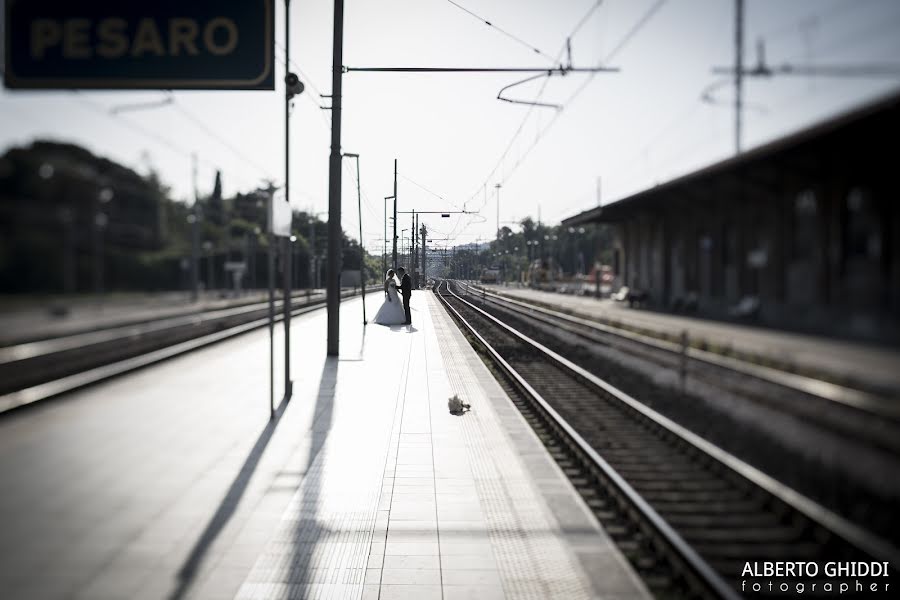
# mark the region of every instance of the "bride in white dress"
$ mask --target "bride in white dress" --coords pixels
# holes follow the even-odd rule
[[[376,324],[387,325],[399,325],[405,323],[405,312],[396,288],[397,283],[393,269],[387,271],[386,277],[384,282],[385,300],[375,316],[374,321]]]

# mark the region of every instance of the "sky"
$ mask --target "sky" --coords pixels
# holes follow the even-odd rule
[[[568,75],[533,81],[508,91],[509,96],[564,105],[562,110],[505,103],[496,99],[499,89],[524,77],[520,74],[429,74],[347,73],[343,79],[342,151],[360,154],[364,242],[373,252],[382,244],[384,200],[393,191],[393,160],[398,159],[398,211],[468,211],[476,214],[423,217],[434,240],[453,245],[494,238],[497,219],[508,227],[528,216],[550,224],[601,203],[606,204],[734,154],[733,84],[711,69],[734,64],[734,1],[723,0],[345,0],[344,64],[348,66],[551,67],[579,22],[584,21],[571,40],[573,65],[617,67],[619,72]],[[176,91],[167,105],[165,92],[31,92],[0,90],[0,151],[41,137],[73,142],[143,173],[154,168],[178,199],[193,198],[192,153],[198,156],[198,187],[201,194],[211,191],[216,169],[221,170],[225,194],[252,190],[266,178],[284,181],[284,134],[283,90],[284,4],[276,2],[276,55],[279,60],[276,91]],[[876,77],[779,76],[746,80],[743,146],[746,150],[900,89],[900,3],[893,0],[745,0],[745,64],[754,65],[761,38],[769,65],[897,65],[896,75]],[[291,120],[291,204],[299,210],[327,212],[331,112],[321,109],[331,88],[332,3],[325,0],[294,0],[291,4],[291,63],[308,90],[294,101]],[[354,162],[344,160],[342,226],[353,238],[359,235]],[[709,89],[714,103],[700,100]]]

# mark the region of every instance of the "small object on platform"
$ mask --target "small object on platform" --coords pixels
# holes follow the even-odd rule
[[[466,411],[470,410],[471,407],[470,404],[463,402],[455,393],[448,401],[449,413],[456,415],[462,415]]]

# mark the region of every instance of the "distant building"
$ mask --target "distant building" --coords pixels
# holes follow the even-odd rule
[[[764,324],[819,331],[864,338],[900,341],[900,201],[896,152],[890,150],[900,138],[900,97],[899,93],[800,132],[610,204],[583,212],[562,222],[569,227],[593,222],[614,224],[614,289],[624,286],[647,293],[650,307],[673,310],[693,310],[709,316],[753,318]]]

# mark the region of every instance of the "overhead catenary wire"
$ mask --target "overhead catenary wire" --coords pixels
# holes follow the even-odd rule
[[[150,139],[187,159],[191,159],[194,154],[193,150],[183,147],[170,139],[154,131],[144,127],[118,113],[110,112],[109,107],[89,98],[78,90],[70,90],[76,100],[96,113],[112,120]],[[211,171],[222,171],[221,166],[201,156],[196,160]],[[238,173],[235,178],[242,181],[250,188],[257,186],[259,182],[253,182],[244,175]],[[277,181],[275,184],[278,188]]]
[[[330,119],[325,113],[328,107],[323,106],[309,94],[305,93],[300,95],[308,101],[313,109],[314,108],[326,129],[330,129],[331,126]],[[289,64],[300,73],[305,84],[308,85],[319,98],[319,100],[325,99],[317,87],[313,84],[311,79],[302,71],[292,58]],[[280,63],[284,64],[284,52],[282,48],[282,56],[278,58]],[[276,44],[279,48],[280,46],[276,41]]]
[[[89,98],[77,90],[71,90],[78,102],[100,115],[111,119],[119,124],[148,138],[165,147],[184,158],[188,159],[192,158],[193,152],[177,144],[171,140],[151,130],[145,128],[119,114],[110,112],[108,107]],[[198,162],[213,171],[220,169],[218,165],[202,157],[198,157]]]
[[[207,135],[218,142],[233,154],[258,170],[262,173],[270,180],[275,180],[268,169],[249,157],[220,135],[184,107],[181,103],[175,102],[172,106],[185,117],[193,123]]]
[[[554,64],[559,61],[538,48],[481,16],[453,0],[446,0],[451,4],[461,10],[478,20],[482,22],[489,27],[494,29],[503,35],[535,53],[549,60]]]
[[[488,184],[507,156],[527,123],[534,109],[533,105],[529,107],[516,130],[507,144],[504,150],[484,181],[470,197],[470,201],[475,199],[478,193]],[[604,0],[597,0],[583,16],[579,20],[575,26],[566,37],[567,42],[562,45],[554,62],[558,62],[567,48],[569,42],[590,19],[601,5]],[[545,79],[534,99],[535,102],[540,100],[550,79]],[[482,209],[485,203],[482,203]]]
[[[636,159],[645,154],[673,132],[690,123],[690,120],[704,104],[693,99],[683,110],[678,112],[675,118],[654,133],[641,148],[626,159],[620,162],[624,167],[612,169],[617,175],[629,174],[642,165]],[[767,40],[776,39],[795,34],[805,23],[829,20],[847,11],[858,7],[858,3],[854,0],[837,0],[820,12],[808,14],[801,18],[762,33],[759,37]],[[718,80],[703,90],[700,97],[706,96],[723,81],[731,80]],[[835,44],[817,49],[818,53],[834,49]],[[872,38],[873,31],[867,31],[865,35],[860,37],[867,40]],[[790,100],[794,100],[807,94],[793,96]],[[780,105],[768,107],[771,112]],[[798,60],[801,56],[795,56],[790,60]],[[667,165],[674,161],[669,160],[662,164]],[[884,27],[892,32],[892,27]],[[880,19],[880,24],[885,21]],[[671,158],[671,153],[667,157]]]
[[[442,195],[435,192],[428,188],[405,175],[401,173],[397,173],[400,177],[424,191],[429,194],[449,204],[454,208],[458,210],[464,210],[464,206],[462,209],[456,204]]]
[[[598,66],[602,66],[615,58],[637,35],[651,20],[665,4],[668,0],[657,0],[648,10],[644,12],[615,45],[612,50],[603,57]],[[504,174],[499,181],[501,185],[506,183],[524,162],[533,150],[558,120],[564,111],[558,110],[548,123],[539,131],[530,145],[514,164],[510,171]],[[531,113],[533,107],[530,108],[503,154],[482,185],[471,197],[472,200],[491,179],[500,167]],[[564,107],[572,103],[587,87],[593,80],[596,74],[592,72],[588,77],[562,105]],[[598,1],[589,11],[588,16],[600,5]],[[537,97],[538,100],[546,86],[546,80]],[[578,28],[582,26],[587,18],[582,18],[579,23]],[[482,203],[482,209],[486,202],[486,198]],[[463,229],[463,230],[471,224],[471,220]],[[565,44],[560,54],[565,50]]]
[[[319,88],[302,68],[296,63],[294,59],[290,59],[289,64],[295,71],[301,75],[306,84],[318,97],[322,98],[324,97]],[[283,56],[285,52],[284,46],[281,43],[276,41],[275,44],[282,54],[281,62],[284,63]]]

